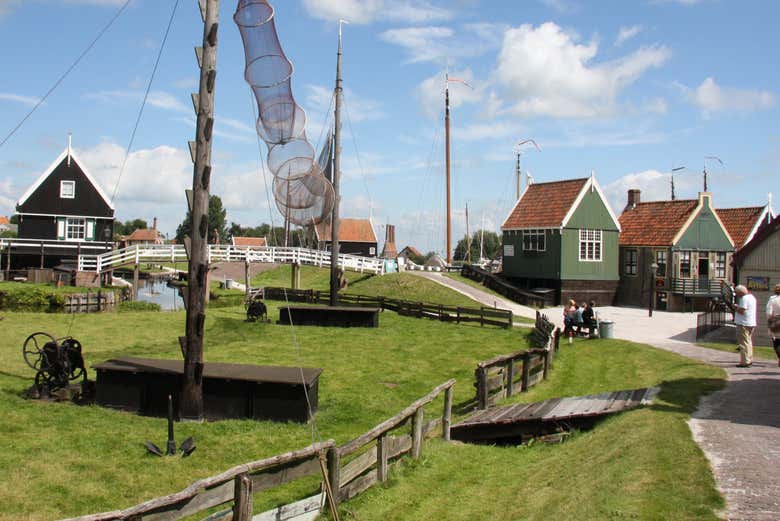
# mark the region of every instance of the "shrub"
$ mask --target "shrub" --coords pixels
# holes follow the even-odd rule
[[[63,295],[47,291],[39,287],[32,286],[29,288],[15,288],[11,290],[0,291],[0,309],[11,311],[34,311],[38,312],[45,311],[55,312],[63,310],[65,299]]]
[[[126,301],[120,303],[118,307],[118,312],[145,311],[161,311],[161,306],[155,303],[142,301]]]

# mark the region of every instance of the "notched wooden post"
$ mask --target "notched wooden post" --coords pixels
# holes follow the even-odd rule
[[[508,397],[512,396],[513,392],[514,368],[514,359],[509,359],[507,363],[506,370],[506,396]]]
[[[340,501],[340,453],[338,447],[331,447],[327,453],[328,477],[332,501],[333,505],[337,507]]]
[[[451,420],[453,392],[452,385],[445,390],[444,399],[444,406],[442,422],[442,436],[445,441],[450,441]]]
[[[529,389],[530,366],[531,355],[527,351],[522,358],[523,362],[522,375],[521,391],[525,392]]]
[[[386,482],[388,475],[388,438],[386,433],[380,436],[377,441],[377,478],[379,482]]]
[[[235,482],[234,502],[233,515],[233,521],[251,521],[253,509],[252,482],[251,478],[247,474],[236,475]]]
[[[412,438],[412,450],[411,455],[413,459],[417,459],[421,456],[422,442],[422,431],[424,415],[423,408],[421,405],[414,413],[412,431],[413,429]]]

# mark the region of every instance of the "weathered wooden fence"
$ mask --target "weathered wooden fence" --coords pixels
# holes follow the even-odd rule
[[[559,346],[560,330],[555,328],[543,314],[537,312],[536,323],[532,336],[532,341],[539,347],[497,356],[479,363],[475,371],[476,405],[478,409],[485,409],[503,398],[511,396],[517,392],[524,392],[540,381],[547,378]]]
[[[397,312],[399,315],[420,318],[429,318],[442,321],[461,323],[462,322],[473,322],[482,325],[493,325],[508,328],[513,327],[513,314],[511,310],[507,310],[487,307],[474,308],[410,301],[379,296],[373,296],[345,293],[339,295],[339,304],[345,306],[355,306],[376,307]],[[328,293],[316,290],[297,290],[275,287],[266,287],[263,291],[264,298],[275,300],[286,300],[292,302],[304,302],[314,304],[326,304],[328,300]]]
[[[80,293],[65,295],[63,307],[66,313],[83,313],[107,311],[115,308],[119,303],[121,299],[118,292],[110,291],[99,291],[95,292]]]
[[[325,505],[326,491],[333,491],[328,501],[334,505],[356,496],[376,483],[387,481],[388,468],[392,461],[408,455],[415,459],[421,456],[424,438],[440,428],[444,440],[450,440],[452,393],[456,380],[452,379],[434,388],[431,392],[414,402],[399,413],[342,446],[337,446],[333,440],[313,444],[302,449],[236,466],[218,475],[198,480],[179,492],[150,500],[130,508],[72,518],[64,521],[175,521],[227,504],[231,505],[206,517],[203,521],[288,521],[298,519],[309,519]],[[253,495],[302,478],[322,474],[322,493],[253,516]],[[444,397],[443,411],[440,417],[425,421],[424,408],[443,393]],[[409,432],[395,435],[390,433],[406,425],[410,426]]]
[[[476,281],[517,303],[532,307],[541,308],[554,305],[554,301],[547,299],[541,295],[528,291],[517,288],[499,277],[477,266],[468,264],[464,264],[461,270],[463,276]]]

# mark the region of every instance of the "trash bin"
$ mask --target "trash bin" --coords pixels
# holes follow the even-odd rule
[[[233,289],[233,284],[234,280],[229,278],[226,278],[225,281],[225,289]]]
[[[609,320],[601,320],[598,327],[599,331],[599,337],[602,338],[610,338],[608,339],[614,338],[614,322]]]

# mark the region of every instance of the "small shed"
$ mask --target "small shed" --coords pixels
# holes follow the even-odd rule
[[[378,241],[372,224],[369,219],[343,218],[339,222],[339,252],[343,254],[350,254],[368,257],[376,257]],[[332,241],[332,230],[330,222],[323,222],[315,225],[315,233],[318,249],[323,250],[331,250]]]

